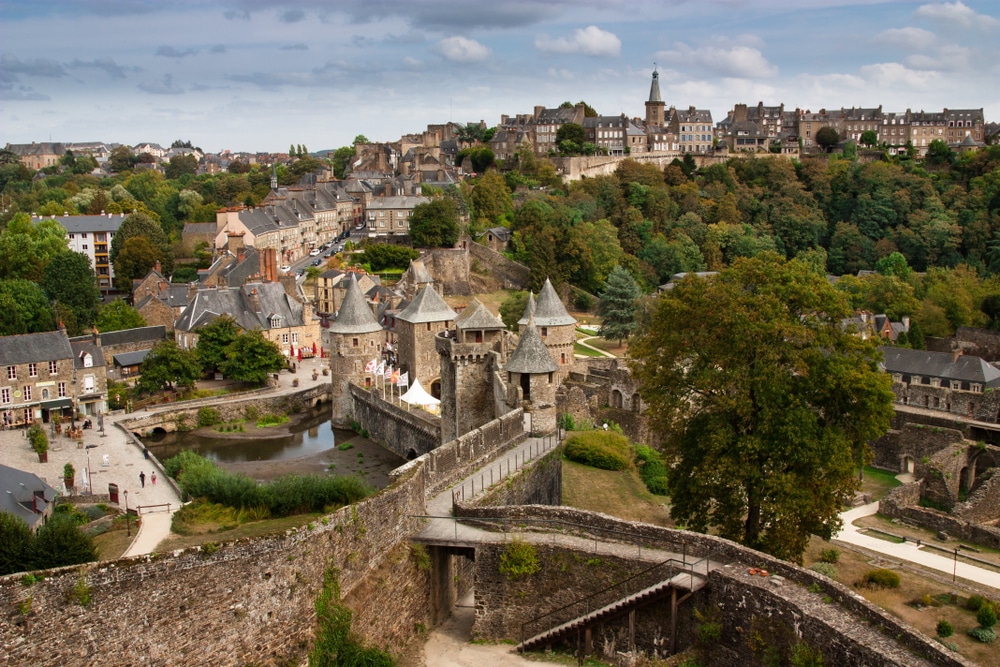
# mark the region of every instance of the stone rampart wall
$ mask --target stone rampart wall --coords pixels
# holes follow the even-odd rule
[[[413,459],[434,450],[441,442],[439,419],[436,425],[429,422],[423,417],[407,411],[381,399],[375,392],[366,390],[355,385],[350,385],[350,391],[354,402],[353,415],[356,421],[369,432],[371,438],[402,458]]]
[[[980,357],[989,362],[1000,360],[1000,334],[994,331],[971,327],[961,326],[957,328],[954,340],[958,347],[962,349],[964,354]]]
[[[686,554],[687,563],[697,558],[710,557],[712,563],[727,563],[735,569],[748,566],[763,568],[790,581],[828,596],[860,622],[875,628],[889,641],[895,638],[895,642],[914,654],[923,655],[929,664],[949,667],[973,664],[945,651],[941,647],[902,621],[893,617],[844,586],[812,571],[714,536],[625,521],[598,513],[570,508],[532,505],[486,508],[455,506],[454,515],[464,517],[500,517],[531,530],[531,520],[547,522],[546,529],[552,529],[557,521],[572,525],[571,532],[606,540],[618,538],[622,542]],[[848,635],[837,639],[849,640]],[[477,591],[479,582],[477,571]]]
[[[957,429],[940,426],[933,426],[917,423],[904,422],[874,442],[872,446],[874,454],[873,465],[883,469],[899,472],[903,471],[904,456],[914,460],[915,466],[953,444],[962,441],[963,433]]]
[[[1000,528],[971,522],[934,509],[919,506],[920,492],[920,484],[916,482],[894,488],[880,501],[879,514],[890,518],[897,519],[932,530],[943,532],[959,539],[994,548],[1000,548]]]
[[[468,241],[467,246],[473,275],[481,271],[491,276],[498,284],[498,289],[515,289],[522,290],[526,289],[530,281],[530,269],[479,243]]]
[[[471,503],[477,507],[484,507],[532,504],[558,506],[562,500],[562,447],[557,447],[540,458],[530,462],[504,481],[489,488],[486,493],[476,497]]]
[[[981,484],[968,498],[966,502],[956,504],[953,508],[953,513],[957,516],[966,521],[983,523],[997,520],[1000,516],[1000,470],[994,470],[992,476]]]
[[[153,413],[144,414],[134,413],[132,418],[118,422],[126,429],[141,436],[149,435],[157,428],[170,432],[194,428],[198,421],[198,410],[203,407],[214,407],[224,421],[245,419],[248,407],[256,410],[259,414],[293,412],[312,407],[321,402],[330,401],[331,385],[324,384],[288,394],[278,394],[270,387],[243,393],[181,402],[173,409],[160,409]]]
[[[428,574],[415,565],[404,541],[420,528],[414,517],[425,513],[423,477],[418,466],[378,495],[342,509],[307,526],[276,536],[205,545],[168,555],[153,555],[46,571],[42,581],[26,587],[18,574],[0,579],[0,652],[3,664],[72,667],[97,665],[198,665],[297,664],[312,642],[315,600],[328,567],[338,567],[342,593],[355,613],[354,629],[366,642],[397,651],[414,635],[418,623],[426,623],[428,604]],[[89,603],[80,605],[72,590],[87,591]]]

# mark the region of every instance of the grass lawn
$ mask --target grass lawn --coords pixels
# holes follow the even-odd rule
[[[563,480],[563,505],[600,512],[630,521],[639,521],[672,528],[667,497],[654,496],[646,488],[636,470],[610,471],[594,468],[564,459],[562,472]]]
[[[602,358],[607,356],[600,352],[583,346],[578,343],[574,343],[574,355],[578,356],[591,357],[600,357]]]
[[[864,475],[862,485],[862,491],[872,495],[873,500],[881,500],[891,489],[901,485],[901,482],[895,478],[896,473],[867,466],[864,469]]]
[[[968,596],[964,594],[959,594],[957,606],[949,603],[950,586],[905,570],[895,570],[901,578],[900,588],[876,590],[853,586],[867,571],[884,565],[876,565],[865,555],[836,544],[840,553],[836,579],[870,601],[913,626],[930,638],[936,637],[936,627],[939,620],[946,619],[954,626],[954,635],[944,640],[957,645],[961,654],[983,666],[1000,664],[1000,654],[995,645],[983,644],[966,635],[968,630],[978,625],[974,613],[964,609],[962,605]],[[807,568],[819,560],[821,550],[831,548],[831,544],[813,536],[804,556],[804,564]],[[926,595],[942,606],[924,606],[916,604]]]
[[[596,337],[587,341],[588,344],[594,347],[608,352],[618,357],[623,357],[627,355],[628,348],[629,346],[627,341],[622,343],[620,347],[618,341],[609,341],[600,337]]]
[[[122,557],[135,537],[137,531],[133,528],[131,538],[127,533],[124,524],[120,530],[111,530],[94,537],[94,543],[98,551],[98,559],[102,561],[109,560],[116,560]]]
[[[309,513],[274,519],[250,522],[233,527],[207,522],[199,524],[187,535],[172,533],[157,546],[156,551],[162,553],[192,547],[211,542],[223,542],[248,537],[257,537],[282,533],[291,528],[305,527],[310,523],[318,523],[324,513]]]

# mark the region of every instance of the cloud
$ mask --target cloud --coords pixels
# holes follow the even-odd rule
[[[306,51],[310,49],[306,44],[302,43],[297,43],[295,44],[287,45],[279,47],[279,50],[286,51]]]
[[[304,20],[305,16],[305,12],[300,9],[291,9],[286,11],[279,16],[279,21],[286,23],[296,23]]]
[[[491,53],[490,49],[476,41],[459,36],[442,39],[436,46],[436,50],[447,59],[453,62],[463,63],[480,62],[489,57]]]
[[[156,50],[155,55],[157,56],[173,58],[182,58],[196,55],[199,51],[196,49],[188,49],[180,50],[172,46],[166,45],[162,45]]]
[[[408,68],[414,68],[414,69],[423,67],[423,62],[417,59],[410,56],[405,56],[402,60],[403,65]]]
[[[377,10],[373,10],[373,2],[363,1],[338,3],[338,10],[348,14],[353,23],[366,23],[388,16],[400,17],[416,28],[440,32],[452,32],[482,28],[494,30],[522,28],[555,18],[565,11],[566,3],[553,1],[539,2],[535,0],[505,0],[501,2],[471,2],[467,0],[433,0],[393,2],[382,2]],[[575,12],[579,7],[571,7]]]
[[[52,99],[49,96],[36,91],[32,88],[27,86],[19,86],[15,87],[7,83],[0,83],[0,96],[6,101],[48,101]]]
[[[210,53],[217,54],[222,54],[227,53],[227,46],[220,44],[214,46],[210,48]]]
[[[929,31],[920,28],[912,27],[907,27],[903,28],[896,28],[884,30],[875,36],[876,40],[895,46],[911,49],[916,49],[925,47],[936,40],[936,35]]]
[[[914,13],[915,17],[925,19],[932,22],[947,24],[951,26],[967,30],[975,29],[983,31],[1000,29],[1000,20],[994,17],[983,14],[979,14],[959,0],[954,3],[939,3],[922,5]]]
[[[226,10],[223,15],[226,19],[231,20],[237,20],[250,21],[251,17],[249,11],[243,10]]]
[[[551,53],[570,54],[580,54],[592,56],[619,56],[621,51],[621,40],[614,34],[592,25],[584,29],[576,29],[571,37],[552,38],[543,34],[536,37],[535,46],[539,51]]]
[[[164,95],[175,95],[182,94],[186,91],[173,85],[172,76],[170,73],[164,75],[161,80],[147,80],[137,84],[139,89],[151,94]]]
[[[141,68],[135,67],[118,65],[113,59],[101,57],[90,61],[83,61],[77,58],[65,65],[70,69],[96,69],[104,71],[110,76],[115,79],[124,79],[126,76],[126,72],[137,72]]]
[[[880,89],[893,88],[907,90],[930,89],[940,77],[936,72],[926,71],[918,71],[911,69],[900,63],[890,62],[862,66],[859,71],[862,77],[867,81],[869,85],[873,84]]]
[[[671,64],[680,70],[694,70],[722,76],[730,76],[738,78],[752,78],[773,77],[778,74],[778,68],[769,62],[758,49],[741,44],[729,45],[728,43],[710,44],[693,48],[685,43],[677,42],[672,50],[657,53],[656,58]]]
[[[52,60],[38,59],[22,61],[12,54],[3,54],[0,58],[0,76],[7,80],[17,80],[17,75],[21,75],[52,78],[58,78],[66,75],[66,71],[61,64]]]
[[[914,69],[927,70],[961,71],[969,67],[972,59],[972,53],[970,49],[953,44],[949,44],[942,47],[932,54],[926,53],[909,55],[904,61],[907,66]]]

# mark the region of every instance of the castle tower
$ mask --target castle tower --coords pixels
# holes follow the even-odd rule
[[[430,285],[433,286],[435,281],[426,266],[422,260],[411,260],[409,267],[400,280],[401,281],[405,299],[414,299],[416,294],[422,287]]]
[[[654,64],[654,70],[652,74],[652,80],[649,98],[645,104],[646,112],[645,123],[647,128],[652,126],[661,127],[665,125],[665,103],[662,99],[659,88],[658,73]]]
[[[517,324],[524,326],[533,317],[541,338],[558,368],[558,377],[560,382],[569,374],[574,362],[574,346],[576,339],[576,319],[569,315],[549,279],[547,279],[532,309],[531,297],[524,316]]]
[[[332,377],[333,423],[340,425],[347,424],[354,409],[348,385],[353,383],[363,386],[371,382],[371,377],[365,370],[366,363],[380,356],[383,331],[370,309],[352,272],[343,301],[336,317],[324,333],[326,349],[330,350],[330,366]]]
[[[505,367],[510,394],[515,408],[520,404],[531,417],[531,432],[535,434],[549,433],[556,428],[556,389],[558,385],[556,374],[558,367],[552,359],[533,320],[530,317],[527,326],[523,331],[517,347]]]
[[[502,369],[502,361],[507,355],[507,333],[501,320],[490,312],[482,303],[475,299],[456,319],[454,333],[440,334],[435,339],[437,351],[440,357],[442,442],[448,442],[498,417],[507,411],[504,407],[506,393],[502,382],[504,375],[499,377],[500,382],[494,383],[495,374]]]
[[[408,372],[411,381],[418,378],[433,396],[440,397],[440,362],[436,348],[435,337],[449,328],[457,317],[457,313],[448,306],[432,285],[428,284],[419,290],[411,303],[396,315],[397,349],[399,367],[401,372]]]

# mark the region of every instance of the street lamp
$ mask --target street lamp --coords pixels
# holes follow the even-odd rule
[[[99,421],[99,427],[100,437],[106,437],[104,422],[104,414],[103,410],[98,413]]]
[[[89,450],[98,446],[95,444],[86,445],[87,463],[87,474],[88,484],[90,488],[90,492],[93,493],[93,485]]]
[[[127,490],[124,491],[125,505],[125,510],[127,530],[127,536],[129,537],[131,536],[129,515],[127,498],[128,496]]]

